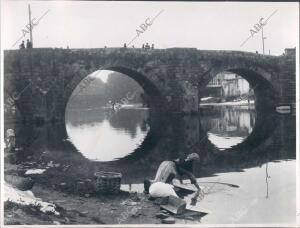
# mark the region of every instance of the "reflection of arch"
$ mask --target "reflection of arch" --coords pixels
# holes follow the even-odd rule
[[[121,129],[129,133],[132,138],[136,135],[138,125],[142,123],[138,122],[132,121],[138,119],[140,120],[144,118],[148,119],[148,112],[145,110],[141,110],[144,112],[142,113],[140,109],[140,111],[123,109],[124,110],[120,110],[113,115],[112,116],[111,118],[108,118],[108,120],[110,124],[113,128],[120,129]]]
[[[195,174],[204,177],[214,175],[215,173],[234,172],[243,172],[247,168],[251,168],[263,165],[265,163],[270,161],[293,158],[291,155],[281,154],[280,149],[276,141],[280,127],[278,128],[278,123],[281,121],[276,113],[271,113],[267,116],[261,116],[258,118],[259,123],[256,125],[257,129],[243,142],[229,149],[220,152],[208,139],[204,140],[200,145],[201,158],[202,158],[200,167],[196,167]],[[286,151],[295,151],[295,147],[291,150]],[[206,133],[202,131],[202,134],[206,135]],[[261,131],[255,131],[261,128]]]
[[[248,150],[251,148],[255,148],[268,139],[273,133],[277,125],[277,120],[276,115],[274,112],[267,115],[261,112],[257,112],[255,123],[253,130],[249,136],[241,143],[230,149],[230,151],[241,150]]]

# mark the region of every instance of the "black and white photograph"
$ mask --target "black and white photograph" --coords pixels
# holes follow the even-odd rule
[[[300,227],[299,156],[299,2],[179,1],[35,1],[1,0],[1,227],[65,227],[125,227],[250,227]]]

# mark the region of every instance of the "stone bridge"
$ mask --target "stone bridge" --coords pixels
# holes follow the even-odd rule
[[[24,122],[37,120],[48,121],[64,121],[66,105],[73,91],[80,82],[89,74],[100,69],[116,71],[127,75],[140,84],[150,99],[151,113],[155,115],[170,114],[196,114],[199,110],[199,101],[201,92],[212,78],[219,73],[225,71],[239,74],[249,82],[254,91],[256,98],[256,109],[263,111],[269,109],[273,109],[277,106],[282,104],[295,106],[296,93],[295,84],[296,79],[295,72],[295,49],[286,49],[285,55],[277,56],[263,55],[252,53],[236,51],[215,51],[199,50],[192,48],[178,48],[147,50],[143,49],[110,48],[95,49],[52,49],[44,48],[40,49],[10,50],[4,51],[4,105],[15,105],[21,114]]]

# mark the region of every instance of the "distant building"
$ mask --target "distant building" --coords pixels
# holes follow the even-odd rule
[[[250,86],[247,80],[236,74],[228,72],[224,72],[217,75],[209,82],[203,95],[203,97],[220,97],[224,98],[233,97],[238,97],[247,94],[249,94],[250,90]]]
[[[283,51],[285,51],[284,54],[287,55],[295,55],[296,51],[296,48],[287,48]]]

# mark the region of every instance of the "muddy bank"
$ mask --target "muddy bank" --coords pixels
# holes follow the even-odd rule
[[[7,225],[29,225],[34,224],[47,225],[51,224],[55,225],[64,224],[78,224],[78,222],[84,223],[89,222],[89,224],[104,224],[100,220],[92,219],[88,218],[85,214],[83,214],[76,210],[66,210],[60,206],[56,205],[56,209],[61,214],[57,215],[50,213],[45,213],[41,212],[39,207],[35,205],[23,205],[15,203],[7,200],[4,204],[5,215],[4,222]]]
[[[272,162],[261,167],[245,169],[241,172],[222,173],[212,177],[198,178],[199,183],[205,194],[205,195],[197,204],[194,208],[209,213],[198,219],[176,219],[176,224],[243,224],[241,223],[249,224],[255,222],[262,224],[271,224],[275,223],[290,224],[295,224],[296,203],[294,197],[296,193],[295,176],[295,168],[296,162],[292,160]],[[82,195],[76,194],[77,190],[65,185],[58,187],[62,181],[75,185],[75,183],[80,177],[80,170],[72,175],[78,178],[64,180],[57,168],[57,167],[48,168],[43,174],[30,176],[36,181],[32,189],[33,194],[44,201],[57,205],[58,209],[61,213],[62,217],[50,215],[46,217],[43,215],[33,213],[22,207],[5,206],[5,224],[57,224],[57,222],[64,224],[162,224],[161,219],[156,217],[156,214],[161,211],[159,205],[152,201],[148,200],[147,196],[141,193],[141,189],[141,184],[132,184],[130,188],[132,192],[123,192],[114,196],[104,196],[92,194],[88,195]],[[10,165],[10,173],[21,173],[22,165]],[[50,184],[46,184],[47,174],[51,175]],[[227,184],[216,184],[221,182],[238,185],[239,187],[233,187]],[[266,183],[266,170],[271,177]],[[191,199],[185,198],[188,207]],[[58,180],[55,183],[55,174]],[[132,193],[134,190],[140,193]],[[7,170],[9,165],[5,164]]]
[[[160,210],[158,205],[153,204],[153,202],[149,202],[146,196],[142,194],[136,195],[138,194],[121,193],[115,196],[103,197],[89,197],[89,198],[68,194],[58,191],[53,191],[36,184],[32,190],[32,191],[36,197],[43,199],[45,201],[50,202],[56,205],[57,209],[60,213],[60,216],[46,213],[41,213],[38,209],[33,206],[24,206],[7,202],[5,204],[5,224],[9,225],[16,224],[97,224],[153,224],[151,223],[159,224],[161,221],[154,216]]]
[[[34,185],[31,190],[34,196],[46,202],[53,203],[60,212],[59,216],[47,213],[42,213],[35,207],[31,205],[21,205],[7,201],[5,204],[5,224],[77,224],[157,224],[161,223],[160,219],[156,218],[155,214],[160,211],[159,205],[149,201],[147,195],[140,193],[132,193],[121,191],[117,194],[111,195],[100,195],[95,192],[92,185],[93,180],[87,178],[84,165],[73,167],[67,164],[61,164],[50,162],[37,162],[27,160],[26,162],[15,164],[5,163],[5,175],[16,175],[22,177],[29,177],[34,181]],[[29,170],[44,169],[41,174],[26,174]]]

